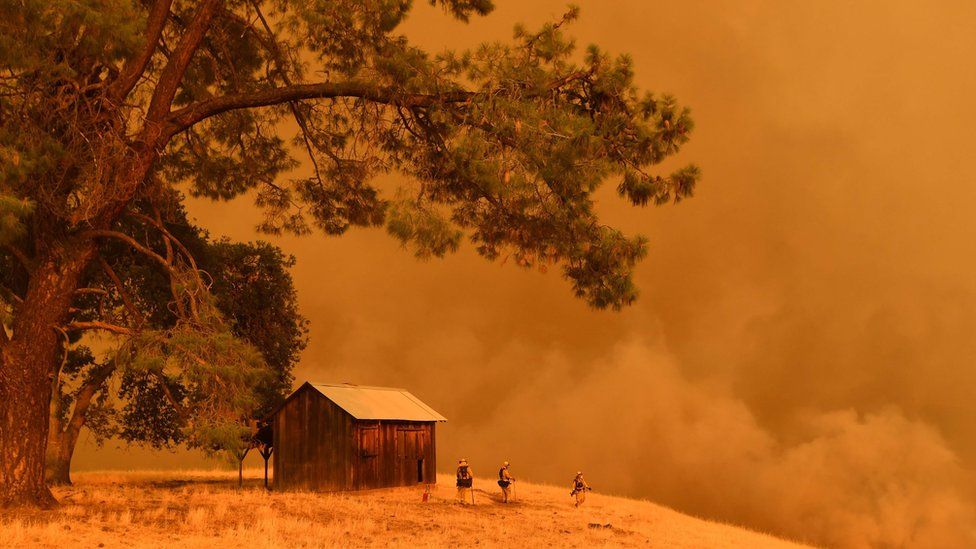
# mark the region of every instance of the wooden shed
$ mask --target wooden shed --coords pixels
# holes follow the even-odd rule
[[[274,455],[273,486],[275,490],[294,490],[337,491],[413,485],[436,482],[436,423],[447,420],[405,389],[361,386],[349,384],[324,384],[307,382],[298,389],[272,414]]]

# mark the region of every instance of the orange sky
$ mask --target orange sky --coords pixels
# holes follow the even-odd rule
[[[705,175],[694,198],[676,207],[634,209],[615,197],[612,183],[600,195],[600,209],[612,224],[650,237],[650,254],[636,274],[643,295],[636,305],[620,313],[592,311],[575,299],[557,271],[544,274],[481,260],[469,248],[443,260],[419,263],[381,230],[357,230],[338,239],[318,236],[272,240],[299,259],[294,273],[303,313],[311,320],[311,341],[296,378],[408,387],[451,420],[437,441],[442,469],[462,454],[483,474],[492,474],[502,459],[511,459],[517,476],[562,483],[581,467],[597,489],[646,497],[686,510],[829,544],[856,546],[911,540],[945,546],[976,542],[960,529],[974,517],[971,471],[976,464],[976,238],[976,174],[970,150],[976,139],[975,4],[971,2],[873,2],[817,1],[666,2],[581,1],[582,18],[570,31],[581,42],[632,55],[641,87],[673,93],[693,110],[697,130],[678,160],[699,163]],[[563,12],[564,2],[499,0],[496,13],[463,26],[421,1],[403,31],[430,52],[508,38],[516,21],[536,25]],[[258,217],[247,199],[221,204],[191,202],[191,214],[214,234],[253,240]],[[79,468],[177,463],[177,457],[122,452],[111,446],[98,452],[84,447],[75,461]]]

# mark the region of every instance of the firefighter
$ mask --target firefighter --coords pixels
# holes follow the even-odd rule
[[[575,506],[578,507],[584,503],[586,496],[586,492],[591,489],[584,479],[581,471],[578,471],[573,482],[573,489],[570,495],[576,497]]]
[[[513,488],[512,484],[515,482],[515,478],[511,474],[509,469],[510,463],[506,460],[498,473],[499,477],[498,484],[501,487],[503,496],[503,503],[507,503],[511,500],[514,500],[513,493]]]
[[[471,503],[474,504],[472,487],[473,485],[473,473],[471,467],[468,465],[467,460],[462,458],[458,463],[457,474],[457,499],[459,503],[466,504],[468,494],[471,493]]]

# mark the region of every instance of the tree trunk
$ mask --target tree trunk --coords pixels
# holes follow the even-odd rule
[[[67,436],[63,433],[61,436],[50,438],[48,444],[47,453],[46,470],[45,475],[48,485],[68,485],[72,484],[70,477],[70,467],[74,446],[68,444],[66,440]]]
[[[270,446],[262,446],[259,451],[264,461],[264,486],[266,490],[269,489],[269,460],[274,450],[274,448]]]
[[[33,216],[34,261],[26,294],[16,308],[12,335],[8,340],[0,339],[0,507],[23,506],[51,507],[58,504],[45,483],[46,445],[50,421],[51,389],[64,340],[60,329],[69,315],[69,309],[82,275],[94,257],[97,245],[93,239],[73,236],[69,232],[80,228],[67,226],[63,218],[38,210]],[[160,152],[165,148],[172,129],[162,122],[185,69],[220,2],[207,0],[201,8],[203,15],[193,22],[197,35],[184,47],[181,41],[180,63],[169,73],[164,72],[168,88],[161,94],[157,91],[150,106],[151,113],[138,137],[124,158],[116,161],[107,160],[114,154],[113,145],[105,146],[109,153],[104,160],[117,176],[101,184],[105,199],[100,203],[90,205],[94,210],[82,229],[107,229],[112,227],[142,187]]]
[[[115,371],[114,361],[99,366],[91,372],[89,377],[76,394],[71,416],[66,425],[58,419],[62,415],[55,408],[62,405],[60,398],[60,387],[56,388],[52,400],[52,417],[47,449],[47,463],[46,478],[49,485],[70,485],[70,464],[80,433],[86,422],[89,408],[95,395],[104,388],[107,380]]]
[[[66,425],[62,419],[64,414],[65,399],[61,389],[60,369],[63,364],[57,366],[52,374],[51,391],[51,398],[49,428],[46,450],[46,460],[45,479],[49,485],[64,485],[71,484],[69,476],[70,458],[66,464],[61,454],[62,447]]]
[[[57,327],[64,322],[81,275],[93,257],[94,243],[68,242],[65,247],[41,250],[24,299],[17,309],[11,338],[0,349],[0,507],[25,505],[49,508],[57,504],[45,483],[46,444],[48,436],[53,365],[59,364],[63,338]]]
[[[241,453],[236,454],[239,464],[239,488],[243,488],[243,463],[251,448],[252,447],[245,447]]]

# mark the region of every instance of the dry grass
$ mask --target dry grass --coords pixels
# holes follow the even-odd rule
[[[591,493],[584,508],[574,509],[566,488],[518,483],[518,503],[503,505],[495,482],[481,478],[476,484],[474,507],[454,504],[453,478],[442,475],[429,503],[421,503],[422,487],[335,494],[295,493],[269,493],[261,488],[260,471],[248,471],[245,489],[236,488],[236,471],[153,471],[76,473],[74,486],[55,490],[62,505],[55,511],[0,511],[0,542],[5,547],[115,547],[178,546],[184,549],[199,547],[355,547],[359,546],[428,547],[486,546],[547,547],[639,546],[646,547],[797,547],[791,543],[743,529],[690,517],[651,503]]]

